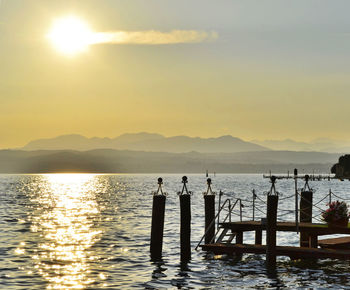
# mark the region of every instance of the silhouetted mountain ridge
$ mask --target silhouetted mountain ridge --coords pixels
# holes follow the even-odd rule
[[[53,138],[45,139],[40,139],[32,141],[22,148],[24,150],[73,150],[84,151],[96,149],[106,149],[129,150],[141,151],[160,152],[181,153],[195,151],[202,153],[212,153],[216,152],[223,153],[246,152],[251,151],[265,151],[271,149],[249,142],[247,142],[239,138],[228,135],[215,138],[206,138],[182,136],[165,137],[159,134],[142,132],[134,134],[124,134],[115,138],[97,138],[99,137],[88,138],[78,134],[64,135]]]
[[[350,146],[349,142],[345,141],[334,140],[327,138],[318,138],[308,142],[304,142],[296,141],[291,139],[279,140],[264,140],[262,141],[258,140],[254,140],[250,141],[250,142],[269,148],[273,150],[279,150],[302,151],[313,151],[335,153],[345,153],[350,151]]]

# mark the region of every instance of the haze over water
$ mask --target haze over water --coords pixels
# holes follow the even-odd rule
[[[158,175],[101,175],[79,174],[54,174],[50,175],[0,175],[0,188],[0,289],[116,289],[203,288],[207,289],[269,287],[281,286],[292,287],[332,287],[337,288],[350,287],[349,270],[348,262],[324,260],[310,263],[304,262],[292,262],[287,258],[278,258],[277,277],[270,277],[266,274],[264,262],[265,257],[257,255],[245,255],[241,261],[226,257],[216,257],[201,251],[192,251],[192,260],[187,264],[181,264],[179,260],[179,201],[176,193],[181,189],[181,175],[163,175],[165,190],[168,194],[166,208],[163,262],[155,263],[150,261],[149,250],[149,243],[151,220],[152,198],[151,192],[155,190]],[[245,198],[244,217],[251,217],[251,190],[255,188],[259,197],[265,201],[264,192],[268,191],[270,184],[259,175],[218,175],[213,178],[213,190],[223,190],[226,196]],[[206,179],[204,175],[189,175],[189,189],[193,191],[192,202],[192,249],[197,244],[204,231],[203,201],[202,192],[206,190]],[[314,200],[318,201],[325,196],[330,188],[338,195],[346,198],[348,182],[330,181],[311,182],[312,187],[316,189]],[[281,194],[280,209],[293,209],[293,198],[282,199],[293,194],[293,181],[279,181],[276,188]],[[294,233],[279,233],[278,245],[298,245],[298,236]],[[254,237],[250,234],[245,234],[245,242],[252,242]],[[283,219],[293,219],[294,213],[279,217]],[[266,205],[257,202],[263,213]],[[259,219],[264,214],[256,213]]]

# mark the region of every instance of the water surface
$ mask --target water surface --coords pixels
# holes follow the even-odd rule
[[[260,255],[244,255],[242,261],[232,257],[216,256],[200,251],[193,251],[191,261],[185,265],[179,262],[179,202],[177,193],[181,188],[181,175],[163,175],[165,190],[168,194],[166,208],[163,254],[163,262],[150,262],[149,249],[152,201],[152,193],[157,187],[157,175],[101,175],[79,174],[50,174],[48,175],[0,175],[0,289],[132,289],[162,289],[196,288],[207,289],[296,287],[327,288],[350,288],[349,265],[347,261],[322,260],[314,261],[294,262],[282,257],[278,258],[278,268],[275,276],[269,276],[266,272],[264,263],[265,257]],[[212,176],[214,190],[225,192],[224,198],[233,198],[240,197],[244,199],[244,219],[250,219],[252,215],[252,189],[254,189],[261,200],[256,201],[259,209],[255,210],[255,217],[259,219],[265,215],[265,194],[269,189],[270,183],[260,175],[222,175]],[[194,248],[204,232],[203,199],[202,192],[206,190],[206,179],[204,175],[189,175],[188,188],[193,191],[192,202],[192,247]],[[277,182],[277,189],[280,193],[279,220],[293,220],[294,197],[288,198],[293,195],[294,185],[292,180]],[[314,202],[321,200],[328,192],[330,188],[340,197],[350,199],[348,192],[349,182],[331,181],[310,182],[315,191]],[[278,245],[298,245],[298,236],[294,233],[278,233]],[[327,198],[315,207],[314,222],[318,222],[320,209],[325,208]],[[244,242],[253,242],[254,238],[253,234],[245,234]],[[238,210],[233,215],[238,220]]]

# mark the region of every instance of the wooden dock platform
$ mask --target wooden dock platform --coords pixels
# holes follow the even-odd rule
[[[326,258],[337,259],[350,260],[350,250],[330,249],[307,248],[305,247],[280,246],[276,246],[276,255],[281,256],[287,256],[293,259],[318,258]],[[245,253],[262,254],[266,254],[266,245],[238,244],[207,244],[201,246],[203,250],[212,252],[215,254],[241,254]]]
[[[344,237],[340,237],[327,239],[320,240],[319,239],[318,244],[321,248],[338,249],[346,249],[350,250],[350,237],[348,236]]]
[[[319,235],[342,234],[350,234],[350,227],[330,227],[326,224],[314,223],[299,223],[297,227],[295,222],[277,222],[277,231],[297,232],[297,231],[319,236]],[[232,222],[220,223],[220,227],[225,228],[229,228],[233,232],[239,232],[263,230],[266,230],[266,224],[264,224],[260,221],[243,221],[241,222]]]
[[[350,237],[346,237],[331,239],[327,239],[318,241],[318,236],[337,234],[350,234],[350,227],[330,227],[326,224],[310,223],[299,223],[297,227],[295,222],[277,222],[276,227],[276,231],[293,232],[299,232],[309,237],[308,246],[294,247],[296,246],[276,246],[276,256],[287,256],[293,259],[318,258],[326,258],[350,260]],[[236,243],[231,243],[232,239],[228,242],[218,242],[210,244],[201,245],[202,249],[206,251],[210,251],[216,254],[241,254],[245,253],[262,254],[266,254],[267,246],[262,244],[261,237],[261,232],[266,230],[266,224],[259,221],[243,221],[239,222],[230,222],[220,223],[220,227],[226,232],[236,233]],[[255,231],[256,235],[255,244],[243,244],[243,233],[248,231]]]

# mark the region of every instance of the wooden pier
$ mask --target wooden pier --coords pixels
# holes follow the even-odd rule
[[[265,216],[259,221],[254,221],[255,200],[257,196],[253,190],[253,220],[242,221],[242,208],[240,208],[240,221],[231,222],[231,213],[237,202],[237,200],[232,207],[229,202],[228,213],[224,221],[218,223],[218,230],[216,234],[219,237],[204,245],[198,244],[203,250],[212,252],[216,254],[235,254],[240,256],[244,253],[262,254],[266,254],[266,263],[268,270],[276,267],[276,256],[287,256],[293,259],[316,259],[320,258],[341,259],[350,260],[350,231],[349,224],[346,226],[330,226],[325,223],[312,223],[313,218],[322,222],[319,217],[322,213],[313,214],[313,206],[320,210],[319,203],[327,199],[330,204],[333,194],[336,198],[340,198],[330,191],[325,196],[315,203],[313,203],[313,192],[308,183],[309,180],[319,180],[326,179],[330,180],[332,176],[320,176],[310,179],[310,175],[300,176],[295,168],[293,176],[263,176],[270,178],[271,188],[267,195],[267,201],[259,200],[266,204]],[[277,209],[279,194],[276,190],[275,186],[276,180],[293,178],[295,182],[295,194],[286,198],[291,198],[295,197],[295,221],[277,221]],[[276,234],[278,231],[287,232],[294,232],[300,235],[300,246],[278,246],[276,243]],[[243,240],[244,232],[255,232],[255,244],[244,244]],[[297,187],[297,181],[300,177],[306,182],[300,193]],[[348,236],[328,238],[319,240],[320,236],[338,234],[348,235]],[[262,239],[262,232],[266,231],[266,242],[263,246]],[[225,204],[219,208],[219,214],[224,207]],[[290,210],[284,208],[283,211],[288,213]],[[226,222],[228,216],[230,221]]]
[[[326,224],[312,223],[299,223],[298,226],[293,222],[277,222],[275,231],[294,232],[298,231],[309,238],[309,247],[280,246],[276,246],[276,256],[287,256],[293,259],[318,258],[325,258],[350,260],[350,237],[339,238],[322,240],[318,241],[318,237],[323,235],[340,234],[350,234],[350,227],[330,227]],[[267,249],[267,245],[261,245],[261,232],[266,230],[266,224],[259,221],[243,221],[241,222],[228,222],[220,223],[220,228],[226,233],[230,235],[229,242],[224,242],[223,235],[216,243],[200,245],[204,251],[210,251],[216,254],[241,254],[245,253],[266,254]],[[256,236],[255,240],[255,244],[243,244],[243,233],[249,231],[255,231]],[[232,243],[234,233],[236,236],[236,243]],[[317,247],[322,246],[322,248]]]
[[[276,246],[276,256],[287,256],[294,260],[296,259],[319,258],[326,258],[337,259],[350,260],[350,250],[328,249],[309,248],[303,247],[281,246]],[[212,252],[215,254],[241,254],[245,253],[262,254],[266,254],[266,245],[239,244],[209,244],[201,246],[203,250]]]
[[[211,178],[207,179],[208,190],[203,193],[204,201],[204,234],[195,248],[196,250],[200,247],[206,251],[210,251],[216,254],[234,254],[238,257],[245,253],[260,254],[265,254],[267,270],[272,272],[276,267],[276,256],[287,256],[293,259],[321,259],[325,258],[350,260],[350,225],[338,226],[311,222],[315,220],[321,222],[325,219],[322,215],[323,209],[318,205],[322,202],[332,202],[332,196],[342,199],[331,191],[315,203],[313,201],[313,192],[308,183],[310,178],[307,174],[303,178],[306,183],[299,193],[297,182],[298,177],[296,168],[294,171],[295,191],[292,195],[280,198],[275,186],[276,180],[291,177],[279,176],[270,176],[271,189],[267,193],[266,202],[253,191],[252,200],[237,198],[232,199],[228,198],[221,203],[222,192],[219,193],[219,200],[218,211],[215,215],[215,193],[211,189]],[[191,258],[191,243],[190,239],[191,229],[191,193],[187,188],[187,178],[185,175],[182,179],[183,187],[179,193],[180,205],[180,226],[181,262],[188,262]],[[161,259],[164,219],[165,195],[162,191],[162,178],[158,178],[158,191],[154,194],[151,237],[151,259]],[[277,232],[289,232],[300,235],[300,246],[279,246],[276,242]],[[282,214],[278,215],[278,201],[291,198],[295,199],[295,209],[281,208]],[[255,244],[244,244],[244,232],[255,232]],[[278,221],[278,218],[282,218],[295,212],[295,221]],[[348,236],[328,238],[319,240],[320,236],[342,234]],[[242,213],[245,207],[252,208],[252,216],[248,216]],[[257,206],[256,202],[261,202],[267,208],[262,211],[261,206]],[[259,210],[260,221],[256,219],[255,210]],[[263,231],[265,231],[266,242],[262,243]],[[313,207],[319,209],[318,213],[313,213]],[[233,215],[241,221],[232,221]],[[221,212],[225,213],[224,217],[220,217]],[[250,219],[243,222],[243,218]]]

